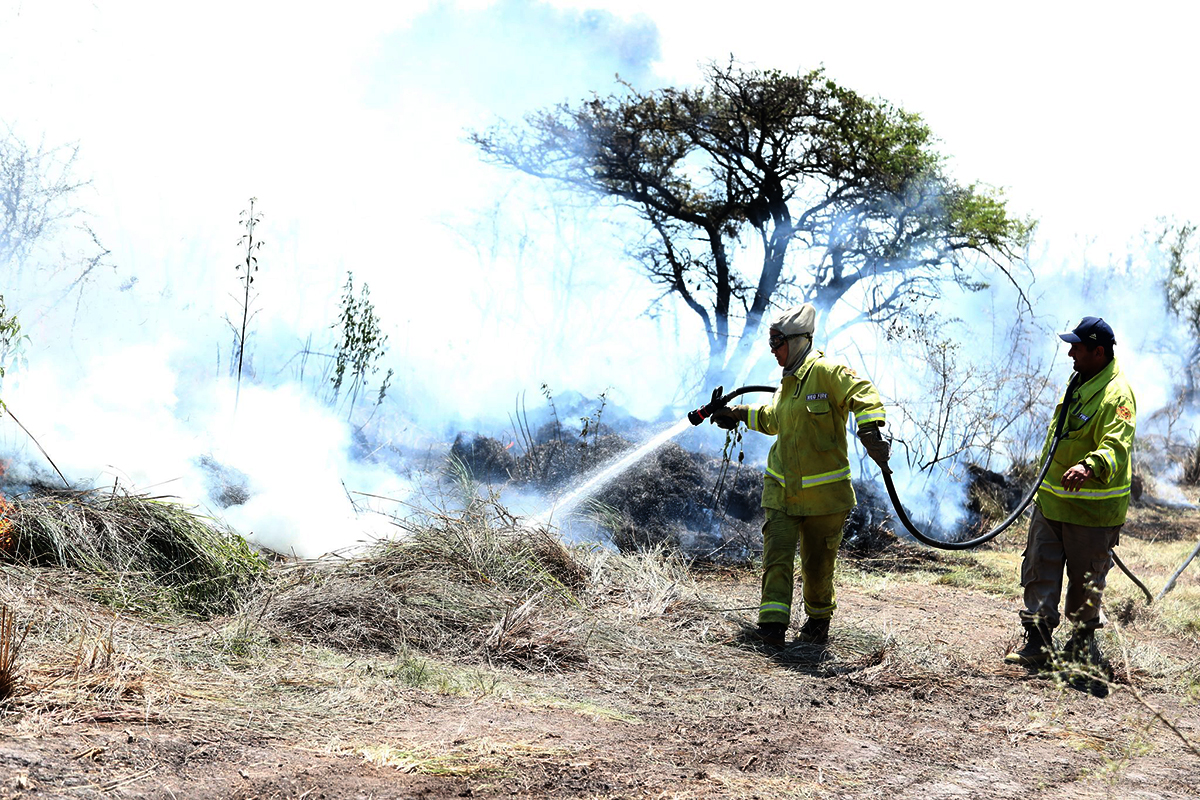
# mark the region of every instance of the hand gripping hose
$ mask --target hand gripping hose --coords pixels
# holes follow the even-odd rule
[[[718,386],[713,392],[709,403],[687,414],[689,420],[693,426],[699,425],[715,411],[726,407],[729,401],[743,394],[754,392],[761,392],[774,393],[778,387],[760,385],[752,385],[739,388],[723,396],[723,386]]]
[[[886,488],[899,521],[917,541],[934,548],[946,550],[965,550],[977,547],[993,539],[1013,524],[1033,500],[1048,471],[1059,443],[1065,437],[1070,397],[1079,383],[1079,374],[1075,373],[1068,385],[1061,404],[1050,448],[1032,486],[1013,512],[993,529],[973,539],[951,542],[934,539],[921,532],[910,520],[899,498],[893,482],[890,469],[881,470]],[[734,397],[751,392],[775,392],[777,387],[765,386],[745,386],[725,395],[721,394],[723,387],[716,388],[709,404],[687,414],[693,425],[697,425],[717,409],[723,407]],[[1110,554],[1118,568],[1145,594],[1148,605],[1152,600],[1151,593],[1111,549]]]

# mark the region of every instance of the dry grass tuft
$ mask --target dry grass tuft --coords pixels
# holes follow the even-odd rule
[[[403,653],[411,649],[443,657],[500,663],[540,672],[575,669],[591,660],[590,652],[623,652],[622,630],[635,637],[633,629],[642,619],[661,619],[674,628],[688,628],[708,616],[683,562],[663,552],[623,555],[597,548],[567,547],[545,529],[522,525],[496,503],[475,505],[458,514],[431,514],[426,524],[408,522],[409,536],[378,543],[358,557],[308,561],[284,572],[269,598],[247,614],[257,614],[276,635],[292,635],[341,650]]]
[[[516,608],[509,607],[484,640],[484,649],[490,660],[545,671],[578,666],[588,661],[584,646],[578,635],[581,625],[577,622],[550,619],[538,605],[541,596],[533,596]]]
[[[21,564],[73,568],[105,578],[101,599],[118,607],[153,612],[169,607],[204,616],[234,611],[244,594],[267,572],[266,561],[239,536],[181,505],[162,498],[92,491],[47,493],[10,501],[11,541],[2,558]]]
[[[955,692],[965,679],[979,674],[977,668],[953,649],[935,646],[929,641],[921,642],[901,636],[889,629],[851,625],[838,627],[826,649],[807,653],[805,645],[797,647],[796,657],[815,656],[814,672],[825,677],[844,676],[850,683],[873,692],[887,688],[918,692],[927,697],[935,688]]]
[[[357,558],[310,561],[291,571],[262,610],[264,622],[312,641],[339,649],[398,653],[410,648],[452,657],[480,656],[537,670],[560,669],[586,661],[582,648],[579,592],[587,586],[590,572],[572,553],[544,529],[524,527],[504,515],[482,516],[473,508],[460,516],[436,515],[430,524],[415,527],[402,539],[378,543]]]
[[[296,572],[290,579],[294,584],[283,589],[266,601],[264,619],[314,642],[342,651],[397,652],[404,640],[402,633],[404,612],[402,600],[389,591],[384,584],[351,570],[331,569],[319,563],[314,563]]]

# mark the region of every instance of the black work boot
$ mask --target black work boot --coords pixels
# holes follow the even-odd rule
[[[1062,656],[1065,677],[1071,687],[1098,697],[1106,697],[1109,693],[1109,685],[1113,678],[1111,667],[1103,657],[1095,638],[1095,628],[1081,628],[1074,631],[1063,649]]]
[[[816,644],[823,644],[827,642],[831,619],[829,617],[821,618],[814,618],[810,617],[805,622],[797,636],[796,641],[801,643]]]
[[[785,645],[785,636],[788,625],[785,623],[759,623],[754,635],[763,645],[774,648],[783,648]]]
[[[1051,632],[1044,624],[1027,621],[1023,621],[1025,636],[1025,640],[1022,647],[1006,655],[1004,659],[1006,663],[1030,667],[1037,667],[1043,665],[1049,660],[1053,646]]]
[[[1073,632],[1063,650],[1063,659],[1086,666],[1100,666],[1101,659],[1099,649],[1095,639],[1095,628],[1080,628]]]

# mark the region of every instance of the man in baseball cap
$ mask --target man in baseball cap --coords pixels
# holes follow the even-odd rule
[[[1110,347],[1116,343],[1113,331],[1109,324],[1099,317],[1087,316],[1071,331],[1058,334],[1061,340],[1070,343],[1082,343],[1092,347],[1108,345]]]
[[[1073,629],[1062,654],[1069,660],[1095,663],[1100,659],[1093,633],[1105,624],[1100,601],[1129,502],[1131,483],[1131,458],[1136,422],[1136,398],[1114,355],[1115,336],[1109,324],[1099,317],[1087,316],[1070,331],[1058,334],[1070,346],[1068,352],[1075,370],[1067,403],[1067,434],[1055,451],[1053,461],[1038,489],[1021,570],[1025,608],[1019,613],[1026,634],[1023,646],[1005,657],[1006,662],[1035,668],[1046,663],[1053,653],[1053,631],[1065,615]],[[1061,405],[1054,411],[1043,451],[1043,461],[1052,445]],[[1063,613],[1058,612],[1065,568],[1067,583]]]

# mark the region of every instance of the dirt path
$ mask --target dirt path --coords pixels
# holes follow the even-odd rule
[[[227,723],[148,700],[142,713],[90,717],[68,708],[8,712],[0,722],[0,798],[51,797],[325,798],[476,797],[1034,797],[1196,797],[1200,762],[1126,690],[1100,699],[1000,663],[1000,656],[1015,632],[1014,603],[970,589],[892,581],[875,589],[841,588],[832,645],[826,657],[798,647],[771,656],[740,642],[737,623],[714,613],[705,630],[668,624],[621,660],[594,662],[575,672],[540,675],[502,668],[481,672],[479,692],[450,694],[398,686],[373,715],[370,695],[350,703],[333,695],[336,686],[283,686],[277,708],[226,706]],[[756,599],[752,574],[703,581],[701,589],[719,608],[752,605]],[[1194,741],[1200,740],[1200,712],[1176,693],[1150,691],[1146,698]],[[321,703],[323,693],[346,710],[298,724],[286,698]],[[1154,642],[1135,625],[1126,634],[1145,647]],[[347,656],[347,672],[363,667]]]

